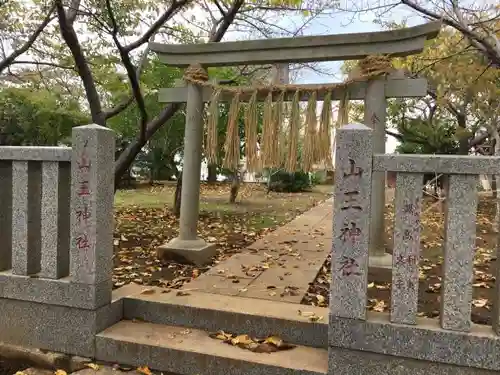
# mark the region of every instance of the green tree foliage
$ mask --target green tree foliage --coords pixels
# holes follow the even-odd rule
[[[62,100],[57,94],[44,89],[36,90],[24,88],[4,88],[0,93],[0,124],[1,144],[8,145],[57,145],[61,143],[68,143],[72,127],[87,124],[89,120],[87,115],[80,110],[80,105],[75,101]]]
[[[150,138],[145,148],[139,153],[136,165],[149,170],[151,180],[167,179],[178,174],[177,163],[174,158],[178,154],[182,154],[184,136],[185,112],[181,110],[176,112],[169,122],[169,126],[163,127]],[[177,80],[182,77],[182,72],[178,69],[167,66],[159,62],[158,58],[152,58],[147,64],[143,73],[142,79],[144,87],[144,99],[146,110],[153,116],[158,116],[165,104],[158,101],[158,87],[166,88],[175,86]],[[108,121],[108,125],[117,132],[123,148],[128,146],[137,136],[140,129],[137,124],[140,123],[140,115],[135,102],[120,113]],[[112,98],[118,103],[124,99],[119,97]]]

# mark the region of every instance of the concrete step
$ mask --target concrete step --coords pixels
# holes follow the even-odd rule
[[[260,299],[239,297],[192,291],[180,293],[173,291],[163,294],[161,288],[153,288],[154,292],[146,294],[137,294],[127,297],[124,301],[124,319],[139,320],[159,324],[179,326],[204,330],[212,332],[221,330],[235,334],[247,334],[257,337],[266,337],[270,335],[277,335],[289,343],[327,349],[328,345],[328,309],[291,303],[272,301]]]
[[[98,360],[136,366],[147,366],[152,369],[179,374],[192,375],[198,374],[251,375],[271,374],[276,375],[322,375],[327,373],[328,350],[301,346],[288,350],[271,353],[255,353],[223,342],[209,337],[209,332],[200,330],[142,322],[128,321],[124,320],[107,329],[96,336],[96,351]]]

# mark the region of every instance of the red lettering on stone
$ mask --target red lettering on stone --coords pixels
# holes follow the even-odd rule
[[[354,275],[358,276],[362,274],[358,271],[359,269],[359,265],[355,259],[350,257],[343,256],[341,263],[340,261],[341,266],[338,270],[342,272],[342,276],[349,276]]]
[[[79,170],[88,172],[90,169],[91,163],[89,158],[87,154],[87,150],[88,140],[86,140],[84,144],[82,154],[81,152],[80,158],[77,162]]]
[[[83,181],[81,181],[79,186],[78,193],[77,191],[78,196],[89,196],[90,194],[89,186],[89,181],[85,180]]]
[[[362,233],[360,228],[358,228],[355,222],[350,222],[351,226],[350,226],[346,223],[345,222],[343,229],[342,227],[341,233],[339,237],[344,243],[348,241],[349,241],[353,244],[358,240]]]
[[[78,249],[86,249],[90,248],[90,242],[87,234],[80,234],[76,239],[76,245]]]
[[[86,223],[87,221],[91,216],[91,214],[86,203],[83,208],[76,211],[76,215],[79,223],[83,222],[82,221]]]

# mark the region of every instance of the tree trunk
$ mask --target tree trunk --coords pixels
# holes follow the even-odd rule
[[[234,204],[236,201],[240,186],[240,175],[239,170],[235,171],[233,177],[230,192],[229,203]]]
[[[497,177],[496,175],[492,175],[491,178],[491,187],[490,185],[492,192],[492,196],[493,198],[497,198],[498,197],[497,190],[498,183],[497,182]]]
[[[498,184],[497,177],[496,175],[491,175],[491,186],[490,186],[492,193],[492,197],[494,198],[498,198],[497,189]],[[489,150],[489,154],[490,156],[494,156],[495,155],[496,147],[496,143],[495,139],[492,139],[491,144],[491,146]],[[490,175],[485,177],[490,178]]]
[[[177,180],[174,198],[174,205],[173,212],[174,210],[174,214],[178,219],[180,216],[181,201],[182,183],[182,170],[178,175]]]
[[[207,179],[207,183],[211,184],[212,183],[216,183],[217,181],[217,165],[208,165],[208,172]]]
[[[132,164],[135,158],[140,151],[144,144],[138,143],[130,143],[126,148],[119,156],[115,163],[115,190],[117,189],[120,179],[127,170]]]
[[[500,156],[500,135],[497,126],[496,122],[494,122],[491,127],[491,134],[495,140],[494,153],[495,156]],[[493,231],[498,232],[500,223],[500,197],[497,193],[496,200],[496,209],[495,218],[493,224]],[[496,175],[494,178],[496,182],[499,181],[500,175]],[[497,182],[495,183],[494,189],[496,193]]]
[[[459,140],[459,145],[458,154],[463,155],[468,155],[469,151],[469,137],[463,136],[461,136]],[[465,133],[466,129],[466,119],[465,115],[461,114],[457,115],[457,119],[458,127],[462,129]]]

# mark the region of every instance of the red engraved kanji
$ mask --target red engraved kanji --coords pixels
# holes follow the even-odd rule
[[[362,233],[360,228],[358,228],[355,222],[350,222],[351,226],[350,226],[346,223],[344,223],[344,227],[342,228],[341,233],[339,237],[344,243],[349,240],[353,244],[358,240]]]
[[[87,180],[83,180],[85,181],[80,181],[79,186],[79,188],[77,192],[78,196],[89,196],[90,194],[89,185],[89,181]]]
[[[76,239],[76,245],[78,249],[86,249],[90,248],[90,241],[87,234],[80,234]]]
[[[91,216],[91,214],[86,203],[85,205],[84,203],[83,208],[81,208],[76,211],[76,215],[79,223],[82,223],[82,221],[86,223],[87,221]]]
[[[340,261],[341,266],[338,270],[342,272],[342,276],[349,276],[354,275],[359,276],[362,274],[358,271],[359,269],[359,265],[355,259],[350,257],[343,256],[341,263]]]
[[[87,139],[84,144],[82,154],[81,152],[80,158],[77,162],[78,166],[78,169],[82,171],[88,172],[90,169],[91,164],[90,159],[87,153],[87,149],[88,141]]]

